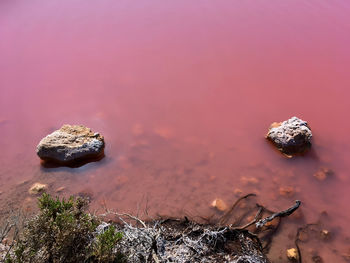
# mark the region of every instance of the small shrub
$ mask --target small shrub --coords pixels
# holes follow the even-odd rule
[[[93,256],[97,262],[122,262],[123,258],[121,254],[115,251],[115,246],[118,241],[122,238],[122,234],[120,232],[116,232],[116,227],[112,225],[108,227],[108,229],[101,233],[97,236],[94,248]]]
[[[85,212],[88,204],[85,199],[71,197],[67,200],[57,198],[53,198],[45,192],[38,200],[38,205],[40,209],[39,214],[29,221],[25,226],[23,232],[17,241],[12,254],[7,259],[6,263],[25,263],[29,262],[42,263],[55,263],[98,262],[113,262],[114,258],[113,246],[121,238],[121,234],[115,232],[115,227],[109,229],[95,239],[93,234],[100,222],[95,218]]]

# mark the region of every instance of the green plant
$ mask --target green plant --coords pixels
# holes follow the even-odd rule
[[[105,231],[101,233],[97,236],[94,248],[94,252],[93,253],[94,257],[97,262],[121,262],[122,260],[122,255],[114,250],[115,250],[115,246],[120,239],[122,238],[122,234],[119,232],[117,232],[115,226],[111,225]]]
[[[57,198],[53,198],[49,195],[45,193],[38,199],[38,205],[40,209],[39,214],[29,221],[25,226],[23,232],[16,245],[12,256],[8,258],[8,262],[24,263],[25,262],[45,262],[49,263],[68,262],[84,262],[86,257],[90,255],[92,250],[91,241],[93,238],[93,232],[98,225],[99,221],[85,212],[87,205],[87,201],[83,199],[71,197],[67,200]]]
[[[84,262],[97,263],[108,263],[125,262],[123,255],[115,250],[116,243],[122,238],[122,234],[116,231],[115,227],[111,226],[106,230],[95,237],[96,229],[101,222],[96,218],[85,212],[87,208],[88,203],[86,199],[70,197],[68,200],[51,197],[49,194],[44,193],[38,200],[38,204],[40,211],[37,215],[27,222],[12,251],[6,259],[5,263],[74,263]]]

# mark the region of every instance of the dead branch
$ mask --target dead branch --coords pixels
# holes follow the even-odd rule
[[[125,216],[139,223],[145,228],[147,228],[146,224],[143,221],[136,217],[126,213],[119,213],[114,211],[108,210],[107,210],[105,214],[101,214],[101,216],[106,216],[111,214],[114,215],[118,216],[123,222],[124,223],[125,223],[124,220],[121,219],[120,216]]]
[[[261,215],[264,209],[262,206],[259,206],[259,209],[256,214],[254,219],[252,221],[241,227],[236,228],[234,229],[241,230],[245,229],[254,224],[258,221],[258,219]]]
[[[0,243],[6,238],[7,238],[11,230],[12,231],[13,229],[12,238],[12,242],[9,244],[11,245],[5,245],[6,250],[4,254],[0,255],[0,262],[4,262],[5,262],[5,260],[11,252],[16,241],[17,241],[20,229],[21,224],[20,222],[21,218],[20,214],[19,214],[10,219],[9,218],[6,222],[5,226],[3,226],[0,235]],[[1,261],[1,257],[2,257],[2,261]]]
[[[240,202],[241,201],[252,196],[256,196],[256,194],[251,193],[246,195],[245,195],[236,200],[236,201],[232,206],[222,217],[219,221],[220,226],[221,225],[225,224],[230,217],[232,213],[235,208]]]
[[[270,216],[260,220],[257,222],[256,223],[256,228],[260,228],[264,226],[267,223],[278,217],[283,217],[291,215],[296,209],[298,209],[302,201],[296,200],[294,205],[291,207],[285,210],[275,213]]]
[[[8,221],[7,221],[0,234],[0,242],[4,241],[3,240],[8,234],[16,225],[16,223],[11,223]]]

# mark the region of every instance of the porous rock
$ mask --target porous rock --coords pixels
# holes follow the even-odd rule
[[[37,194],[38,194],[45,191],[47,189],[47,185],[46,184],[38,183],[34,183],[29,190],[29,193],[34,195]]]
[[[105,146],[104,139],[99,133],[95,133],[85,126],[77,125],[63,125],[61,128],[48,135],[40,141],[37,147],[37,153],[40,158],[45,161],[51,161],[64,164],[91,158],[97,158],[103,154],[104,146]]]
[[[272,142],[277,148],[281,152],[288,155],[292,155],[304,152],[311,147],[312,132],[307,122],[300,119],[296,117],[293,117],[281,123],[272,123],[266,136],[266,138]]]

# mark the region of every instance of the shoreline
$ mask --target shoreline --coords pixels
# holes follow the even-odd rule
[[[169,218],[145,221],[128,214],[115,212],[108,210],[103,214],[96,216],[88,213],[84,215],[83,211],[88,204],[87,200],[71,197],[68,201],[52,198],[45,193],[38,199],[40,212],[23,224],[23,229],[10,223],[2,231],[5,235],[0,236],[1,241],[7,240],[2,246],[2,256],[17,254],[18,244],[31,244],[32,236],[26,237],[29,241],[25,241],[25,237],[16,234],[16,232],[30,233],[34,236],[45,230],[36,224],[43,224],[43,218],[49,222],[56,219],[47,216],[58,212],[52,212],[53,207],[61,207],[57,216],[67,213],[67,215],[79,215],[77,221],[83,215],[82,220],[90,220],[86,222],[99,222],[92,231],[81,235],[88,235],[81,239],[88,243],[84,245],[93,247],[99,237],[113,228],[113,233],[120,233],[121,238],[112,247],[110,253],[123,256],[126,261],[116,261],[120,262],[180,262],[239,262],[244,259],[259,263],[267,263],[271,261],[266,257],[271,240],[265,240],[266,235],[274,235],[280,224],[281,218],[291,215],[300,205],[299,201],[294,205],[286,210],[275,213],[269,211],[261,205],[257,206],[258,210],[253,219],[247,224],[237,226],[241,221],[228,221],[236,213],[236,208],[253,195],[249,194],[238,199],[226,213],[215,219],[209,217],[206,224],[201,224],[184,217],[183,219]],[[11,231],[15,233],[14,242],[7,238]],[[92,262],[110,262],[108,261],[88,261]],[[64,209],[68,203],[72,204]],[[18,261],[5,261],[9,263]],[[42,260],[39,256],[36,260]],[[65,239],[60,241],[64,243]]]

